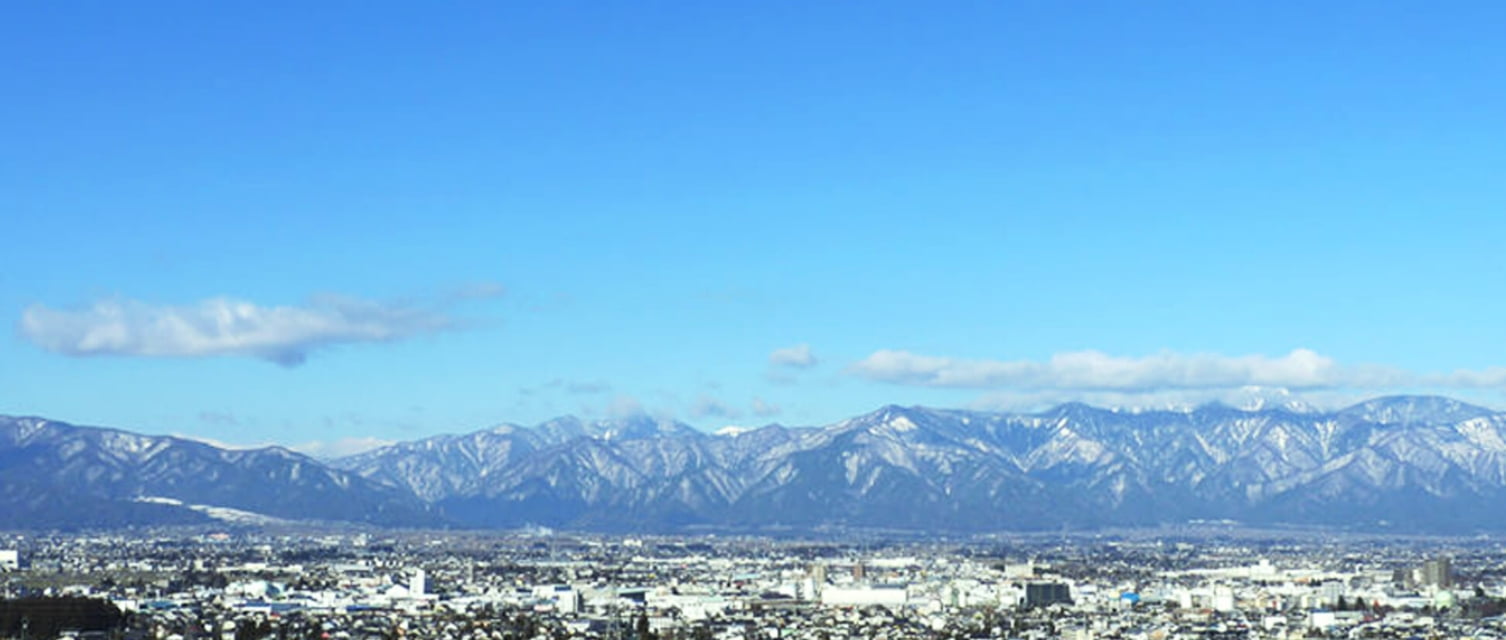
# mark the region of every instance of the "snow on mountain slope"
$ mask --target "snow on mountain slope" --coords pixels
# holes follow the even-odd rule
[[[633,530],[691,527],[862,526],[941,530],[976,530],[1161,523],[1196,518],[1367,526],[1382,522],[1419,529],[1506,528],[1506,517],[1495,508],[1506,495],[1506,415],[1445,398],[1391,396],[1324,413],[1277,402],[1254,410],[1214,404],[1183,410],[1115,411],[1072,403],[1032,415],[889,406],[823,427],[770,426],[708,434],[676,422],[642,417],[593,422],[566,416],[531,427],[504,425],[469,433],[399,443],[325,464],[280,448],[230,451],[193,441],[71,426],[33,418],[0,418],[0,507],[58,522],[80,514],[58,509],[59,497],[87,505],[102,521],[191,520],[206,515],[178,505],[134,502],[145,495],[283,518],[343,519],[396,524],[450,523],[478,527],[541,525]]]
[[[448,457],[424,458],[412,442],[340,462],[343,468],[412,488],[441,505],[460,504],[489,524],[543,520],[552,525],[608,521],[614,512],[633,519],[672,512],[676,524],[844,524],[949,528],[1155,522],[1190,517],[1254,517],[1301,522],[1323,506],[1351,498],[1372,507],[1350,515],[1367,520],[1407,520],[1407,513],[1388,513],[1383,495],[1406,495],[1409,501],[1484,499],[1506,488],[1506,416],[1444,398],[1398,397],[1376,399],[1335,412],[1320,412],[1277,402],[1255,410],[1214,404],[1187,410],[1113,411],[1073,403],[1037,414],[1010,414],[889,406],[824,427],[797,429],[776,426],[706,435],[671,422],[587,423],[568,417],[506,434],[513,444]]]
[[[193,520],[174,505],[135,502],[141,496],[177,499],[187,504],[205,504],[291,519],[340,520],[392,525],[440,523],[431,506],[409,494],[323,464],[311,458],[280,447],[232,450],[181,438],[135,434],[119,430],[78,426],[36,418],[0,417],[0,483],[17,488],[3,498],[11,508],[0,509],[0,526],[24,526],[36,521],[97,521],[95,510],[119,515],[119,523],[152,522],[162,518]],[[21,501],[16,495],[32,496]]]

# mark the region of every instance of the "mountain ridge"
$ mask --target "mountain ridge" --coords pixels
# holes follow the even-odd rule
[[[235,509],[276,518],[346,521],[380,525],[440,523],[431,507],[404,493],[332,467],[310,457],[279,446],[232,450],[189,438],[140,434],[116,428],[80,426],[45,418],[0,416],[0,484],[6,489],[0,496],[4,512],[0,525],[68,526],[80,525],[119,526],[156,523],[165,520],[175,523],[197,523],[210,521],[193,506]],[[181,507],[164,502],[163,498],[186,503]],[[74,503],[92,508],[67,508]]]
[[[511,424],[402,442],[323,462],[280,447],[230,451],[195,440],[73,425],[37,418],[0,417],[0,481],[11,516],[0,516],[0,526],[24,525],[23,518],[66,524],[202,521],[212,507],[290,519],[321,519],[393,526],[512,527],[530,525],[625,531],[648,530],[861,527],[964,531],[1151,525],[1198,519],[1432,530],[1506,530],[1506,518],[1491,508],[1506,497],[1506,413],[1438,396],[1386,396],[1327,411],[1300,411],[1281,405],[1250,409],[1211,404],[1183,410],[1116,410],[1069,402],[1034,414],[888,405],[822,427],[774,425],[711,434],[676,421],[640,416],[593,422],[566,415],[528,427]],[[94,505],[93,514],[120,512],[118,517],[79,518],[49,507],[73,500]],[[173,510],[171,499],[200,507]],[[165,451],[175,465],[153,463]],[[67,427],[41,437],[49,424]]]

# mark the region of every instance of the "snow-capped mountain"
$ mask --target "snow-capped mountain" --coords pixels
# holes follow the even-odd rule
[[[234,450],[176,437],[148,436],[112,429],[83,427],[37,418],[0,416],[0,528],[64,527],[203,522],[225,513],[251,514],[269,518],[363,522],[384,525],[439,523],[432,507],[408,493],[323,464],[311,458],[279,447]]]
[[[334,462],[337,466],[412,491],[445,509],[457,521],[485,527],[532,523],[605,528],[840,525],[971,530],[1171,522],[1194,518],[1368,526],[1380,524],[1426,528],[1504,527],[1506,518],[1487,508],[1506,495],[1506,415],[1441,397],[1389,397],[1326,413],[1284,403],[1252,410],[1213,404],[1188,410],[1116,411],[1069,403],[1038,414],[1009,414],[890,406],[825,427],[740,429],[709,435],[672,423],[653,423],[653,428],[560,419],[529,429],[514,427],[404,443]]]
[[[1506,497],[1506,414],[1441,397],[1388,397],[1329,412],[1283,402],[1243,408],[1217,404],[1187,409],[1112,410],[1070,403],[1039,413],[1000,413],[889,406],[827,426],[738,428],[708,434],[680,423],[643,417],[591,422],[566,416],[531,427],[510,425],[401,443],[324,464],[279,448],[234,452],[193,441],[79,427],[32,418],[0,418],[0,527],[46,523],[101,524],[191,521],[219,512],[287,519],[353,520],[386,524],[505,527],[529,524],[613,530],[850,526],[965,531],[1169,523],[1195,519],[1234,519],[1254,524],[1297,523],[1435,530],[1506,529],[1506,513],[1496,508]]]

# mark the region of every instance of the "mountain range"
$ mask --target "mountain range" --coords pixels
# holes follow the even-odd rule
[[[984,531],[1152,525],[1199,519],[1429,531],[1506,530],[1506,469],[1506,414],[1442,397],[1396,395],[1328,412],[1277,406],[1246,410],[1215,404],[1184,410],[1128,411],[1068,403],[1040,413],[1003,413],[891,406],[822,427],[765,427],[707,433],[681,423],[642,416],[595,422],[565,416],[530,427],[511,425],[399,443],[349,457],[320,461],[279,447],[231,451],[191,440],[72,425],[36,418],[0,417],[0,529],[206,522],[218,518],[342,521],[384,526],[495,528],[529,525],[620,531],[803,529],[849,527],[942,531]]]
[[[402,490],[349,473],[285,448],[227,449],[184,438],[142,435],[115,429],[76,426],[37,418],[0,416],[0,529],[102,527],[129,525],[202,523],[224,518],[257,521],[321,519],[393,526],[442,523],[433,506]]]

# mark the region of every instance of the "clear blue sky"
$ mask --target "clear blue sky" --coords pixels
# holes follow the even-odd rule
[[[0,14],[0,220],[3,224],[0,312],[14,329],[0,339],[0,411],[249,443],[409,438],[572,413],[596,417],[637,407],[711,429],[725,424],[824,423],[889,403],[989,407],[1078,397],[1212,395],[1249,384],[1352,396],[1425,389],[1500,403],[1506,347],[1506,3],[1357,2],[603,3],[74,3],[13,3]]]

